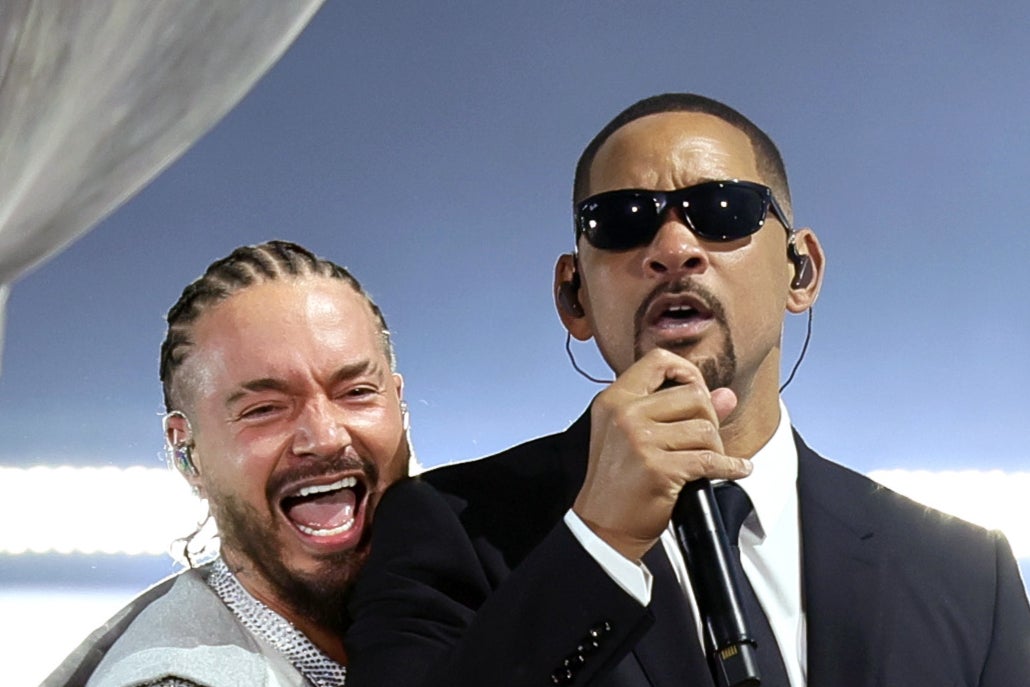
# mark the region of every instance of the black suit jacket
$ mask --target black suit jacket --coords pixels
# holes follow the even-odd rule
[[[644,559],[656,577],[651,603],[645,609],[618,587],[576,541],[562,521],[584,480],[589,436],[589,412],[565,432],[537,439],[487,459],[441,468],[394,486],[382,500],[374,520],[372,553],[351,599],[352,626],[345,638],[351,660],[347,685],[548,685],[568,670],[574,685],[682,687],[712,685],[689,610],[659,546]],[[807,623],[808,684],[815,687],[904,686],[957,686],[1006,687],[1030,685],[1030,609],[1015,561],[1005,538],[913,502],[812,452],[796,435],[799,457],[798,484],[803,556],[803,594]]]

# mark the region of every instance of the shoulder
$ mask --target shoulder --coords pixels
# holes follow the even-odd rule
[[[556,470],[561,459],[566,433],[562,432],[536,438],[492,455],[463,462],[450,464],[429,470],[420,477],[441,491],[458,492],[467,490],[466,485],[470,482],[480,485],[493,482],[497,478],[506,477],[517,480],[534,479]]]
[[[890,641],[895,658],[906,655],[916,657],[902,660],[912,675],[933,665],[938,676],[968,674],[969,684],[996,685],[1016,684],[1026,674],[1030,643],[1030,608],[1015,559],[1004,536],[917,502],[847,468],[821,458],[799,441],[799,489],[806,582],[811,622],[844,622],[832,613],[843,603],[858,603],[848,611],[856,618],[874,618],[878,633]]]
[[[817,454],[799,441],[799,484],[803,497],[833,508],[855,522],[867,521],[870,525],[882,530],[901,529],[927,535],[935,531],[951,536],[960,535],[989,539],[986,529],[918,502],[891,489],[862,474]]]
[[[409,556],[413,547],[424,550],[428,541],[435,541],[451,555],[460,547],[471,544],[481,557],[493,559],[500,550],[509,563],[520,560],[556,525],[570,506],[582,482],[586,460],[586,450],[589,428],[581,420],[564,432],[537,438],[492,456],[437,468],[393,485],[386,493],[375,511],[373,530],[379,550],[394,549],[399,556]]]
[[[1009,550],[1003,535],[913,500],[861,474],[818,455],[799,442],[799,493],[803,522],[807,517],[836,519],[861,539],[877,542],[878,549],[898,567],[910,570],[918,579],[930,574],[942,581],[950,579],[958,586],[979,583],[990,585],[994,578],[999,557]],[[806,530],[813,525],[805,523]]]
[[[237,641],[248,636],[239,626],[232,614],[206,582],[208,569],[205,567],[186,571],[178,576],[167,592],[147,605],[123,634],[119,642],[126,646],[145,645],[151,643],[189,643],[195,640],[212,641]]]
[[[56,673],[45,685],[84,684],[101,687],[148,683],[165,678],[176,677],[204,684],[218,684],[221,677],[232,674],[245,677],[241,684],[263,684],[267,668],[254,639],[240,624],[206,583],[206,568],[185,571],[144,594],[115,617],[101,636],[91,636],[79,666],[62,681]]]
[[[567,482],[582,480],[586,464],[586,453],[589,440],[589,411],[564,431],[536,438],[487,457],[442,466],[423,473],[419,478],[439,492],[463,499],[474,499],[476,495],[488,494],[492,500],[518,494],[525,488],[542,489],[565,487]]]
[[[182,577],[191,573],[184,571],[158,582],[136,597],[90,634],[55,670],[43,683],[43,687],[57,687],[61,685],[83,684],[104,657],[149,606],[160,601],[177,585]]]
[[[488,457],[438,468],[421,475],[421,480],[445,496],[454,508],[473,514],[496,514],[514,511],[525,513],[530,510],[549,519],[566,510],[582,482],[585,472],[589,430],[588,419],[582,418],[565,431],[537,438]]]

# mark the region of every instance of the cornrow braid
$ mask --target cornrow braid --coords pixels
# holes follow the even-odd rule
[[[229,255],[212,263],[200,277],[186,287],[178,300],[167,313],[167,332],[160,351],[160,379],[162,383],[165,407],[168,412],[179,408],[181,400],[175,381],[176,373],[188,356],[193,343],[191,336],[192,324],[212,306],[255,284],[299,276],[320,276],[344,281],[366,300],[376,319],[386,355],[393,370],[396,366],[396,359],[388,327],[381,311],[355,278],[344,268],[328,260],[320,258],[305,248],[293,242],[274,240],[262,244],[237,248]]]

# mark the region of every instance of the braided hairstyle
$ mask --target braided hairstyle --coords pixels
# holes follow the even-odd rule
[[[176,383],[176,372],[188,356],[193,344],[191,337],[192,325],[207,309],[254,284],[281,279],[305,276],[318,276],[343,280],[365,299],[371,309],[379,328],[385,353],[393,370],[397,365],[389,330],[381,311],[353,276],[344,268],[328,260],[320,258],[300,245],[286,241],[274,240],[262,244],[236,248],[230,255],[212,263],[202,276],[187,286],[166,316],[168,327],[160,352],[160,373],[166,410],[171,411],[182,407],[182,389]]]

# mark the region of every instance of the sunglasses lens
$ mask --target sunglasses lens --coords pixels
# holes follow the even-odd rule
[[[651,194],[632,191],[614,191],[589,198],[580,205],[578,215],[579,229],[594,247],[605,250],[624,250],[650,243],[658,229],[657,212],[654,198]]]
[[[761,229],[772,196],[766,187],[746,182],[715,181],[669,192],[626,190],[606,192],[587,199],[580,204],[577,215],[579,230],[595,248],[606,250],[626,250],[650,244],[661,225],[660,213],[665,207],[676,208],[681,219],[686,221],[697,236],[711,241],[732,241],[746,237]]]
[[[708,240],[729,241],[746,237],[756,232],[763,224],[767,201],[765,196],[758,189],[742,185],[719,182],[703,184],[686,190],[681,196],[679,205],[690,219],[697,235]]]

